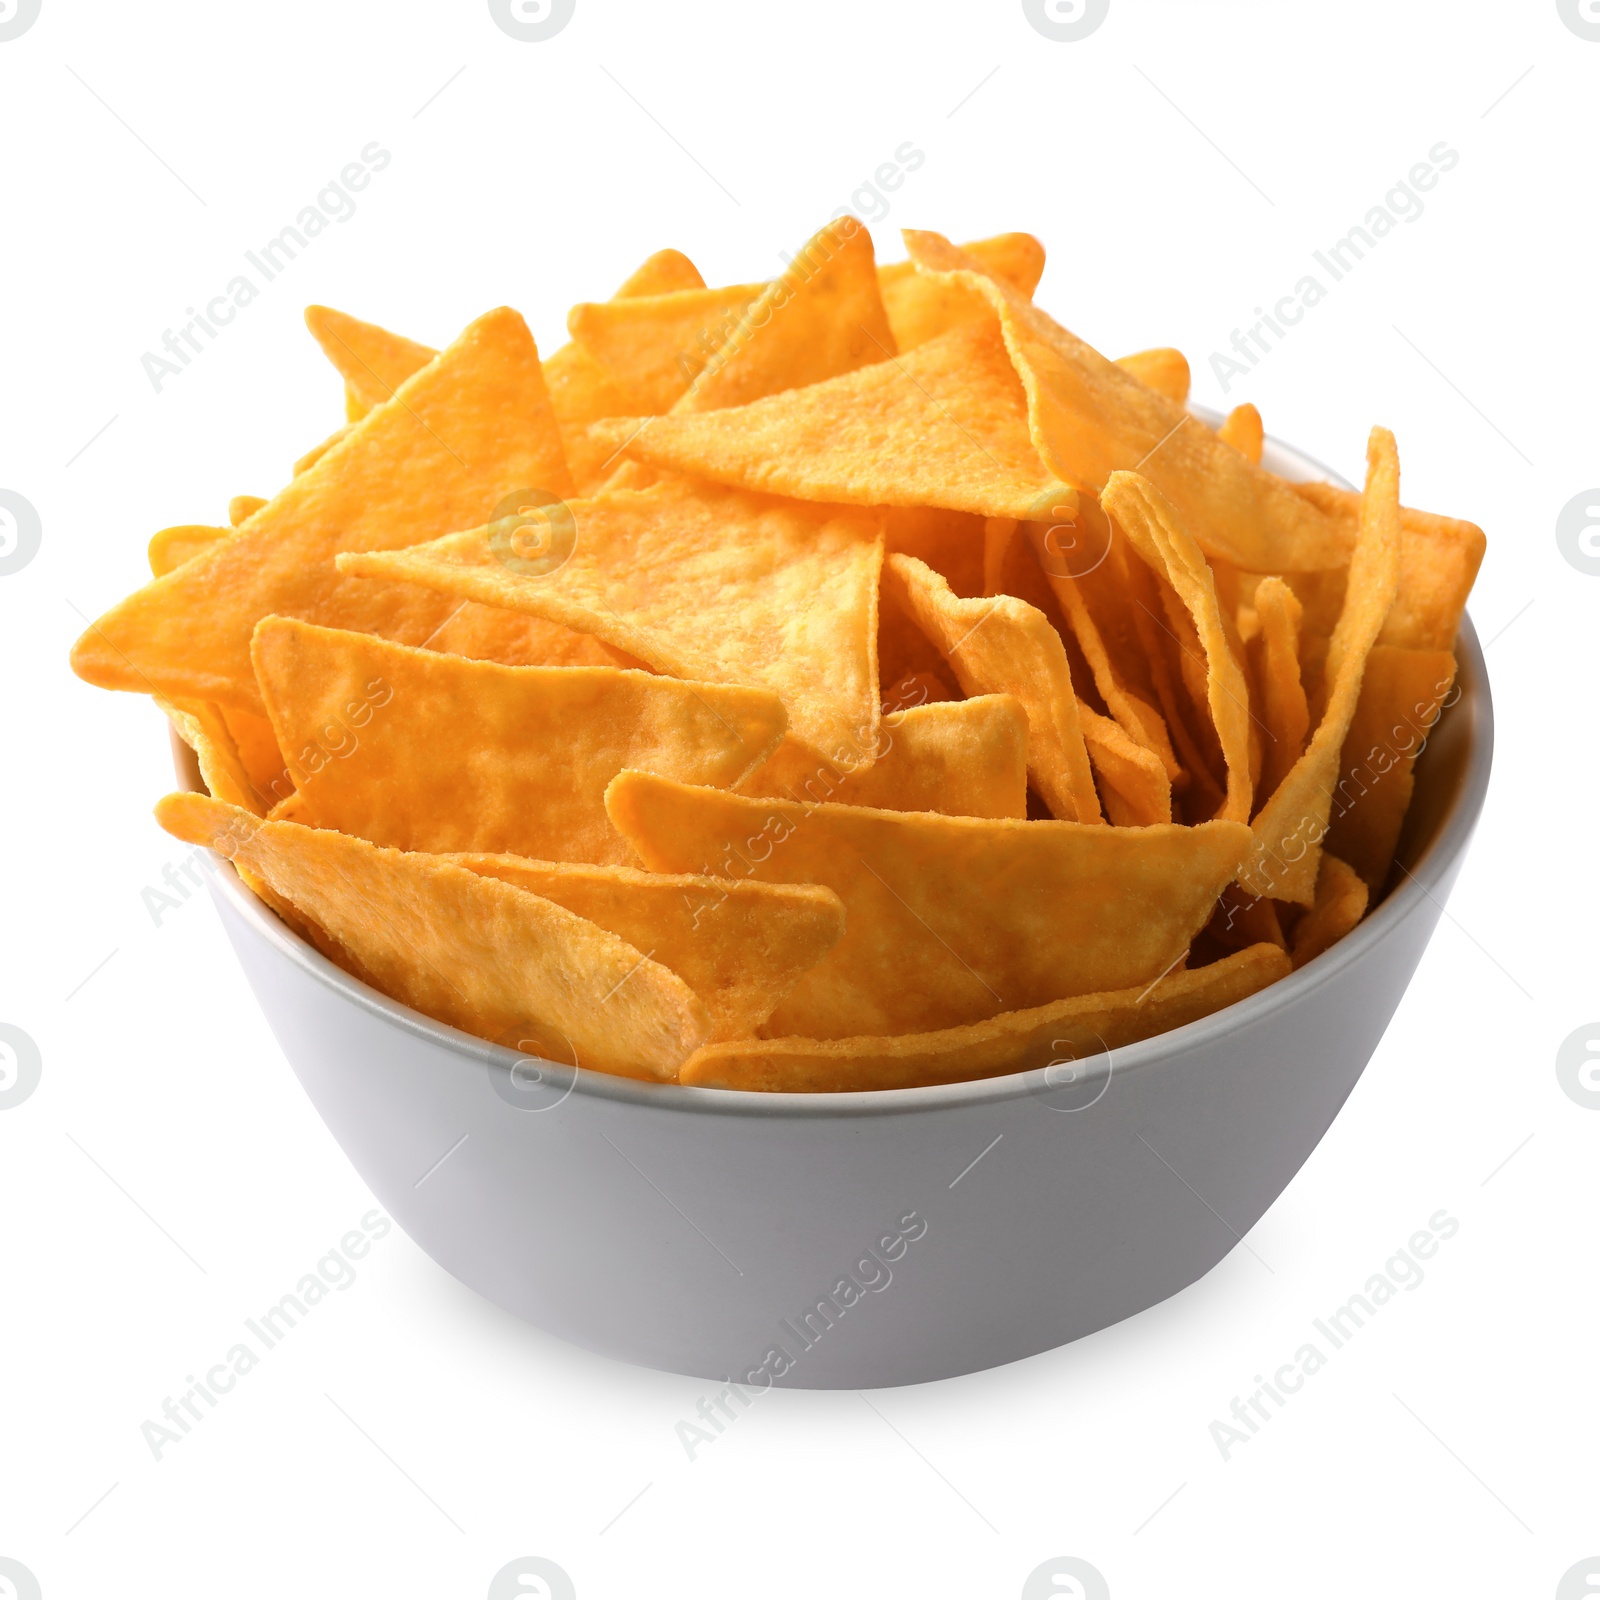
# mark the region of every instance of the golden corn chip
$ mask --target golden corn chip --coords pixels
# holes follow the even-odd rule
[[[1365,913],[1368,902],[1368,886],[1352,868],[1328,850],[1321,852],[1314,903],[1295,926],[1293,947],[1293,965],[1296,970],[1330,947],[1354,928]]]
[[[1031,433],[1037,452],[1049,472],[1083,491],[1099,493],[1116,471],[1142,471],[1169,498],[1206,553],[1254,570],[1277,571],[1339,567],[1348,557],[1348,547],[1335,524],[1277,478],[1253,466],[1194,417],[1071,334],[1011,288],[988,275],[940,235],[904,229],[908,251],[923,269],[942,272],[985,295],[997,312],[1008,349],[1027,392]]]
[[[153,576],[160,577],[232,534],[233,529],[202,525],[177,525],[162,529],[152,536],[147,547],[148,562]]]
[[[77,674],[102,687],[160,692],[258,711],[262,709],[249,659],[250,635],[261,616],[277,613],[419,643],[453,610],[453,602],[430,589],[344,576],[333,564],[336,552],[401,546],[484,521],[508,493],[533,485],[560,495],[571,491],[534,344],[520,315],[500,309],[474,322],[455,344],[406,383],[396,400],[371,411],[340,446],[287,486],[240,531],[119,603],[80,638],[72,655]]]
[[[261,497],[246,495],[237,495],[230,500],[228,510],[229,522],[236,529],[253,515],[269,502]]]
[[[455,534],[419,547],[351,558],[341,570],[438,587],[465,598],[531,612],[603,639],[666,674],[770,689],[784,701],[792,736],[829,757],[842,747],[869,751],[876,745],[879,704],[876,646],[878,572],[882,547],[876,517],[843,508],[799,504],[673,479],[645,491],[617,491],[534,514],[509,532],[501,525]],[[532,560],[516,554],[521,547],[536,551]]]
[[[1259,411],[1253,404],[1245,403],[1231,410],[1218,429],[1218,436],[1242,455],[1253,465],[1259,466],[1264,446],[1264,429]]]
[[[629,296],[604,302],[579,303],[570,310],[567,326],[572,338],[597,362],[628,399],[630,413],[658,415],[668,410],[680,399],[717,349],[732,335],[751,306],[768,286],[764,284],[743,284],[712,288],[680,290],[662,294]]]
[[[626,279],[616,292],[615,298],[627,298],[705,288],[703,278],[691,260],[681,252],[671,247],[653,253]]]
[[[292,777],[319,824],[407,850],[508,852],[539,859],[631,864],[634,857],[606,820],[605,785],[624,767],[638,766],[698,782],[731,785],[767,756],[783,734],[785,718],[777,697],[763,690],[712,685],[608,668],[510,667],[396,645],[378,638],[270,617],[257,630],[253,653],[257,676]]]
[[[421,648],[514,666],[608,666],[642,670],[645,664],[588,633],[580,633],[545,618],[465,600],[424,642]]]
[[[983,596],[992,598],[1005,592],[1005,576],[1009,558],[1021,524],[1014,518],[991,518],[984,521],[983,566]]]
[[[990,818],[1023,818],[1026,814],[1027,718],[1022,702],[1007,694],[983,694],[976,698],[915,705],[882,718],[876,759],[852,760],[848,750],[835,762],[827,762],[790,740],[737,787],[742,794],[904,811],[925,811]]]
[[[1101,796],[1107,815],[1114,826],[1142,826],[1173,822],[1171,782],[1158,754],[1136,741],[1116,722],[1079,703],[1078,712],[1086,747],[1094,771],[1099,775]]]
[[[984,299],[965,287],[950,284],[917,270],[915,262],[908,260],[879,268],[878,275],[889,323],[899,350],[905,352],[960,325],[987,321],[993,314]],[[961,247],[988,271],[1027,297],[1032,297],[1046,264],[1044,247],[1034,236],[1024,233],[1008,233],[968,243]]]
[[[1164,579],[1191,617],[1204,658],[1206,705],[1225,760],[1227,790],[1220,818],[1244,822],[1250,820],[1252,799],[1249,749],[1251,718],[1248,691],[1240,664],[1231,647],[1205,555],[1180,521],[1178,513],[1155,484],[1135,473],[1113,473],[1100,500],[1152,572]],[[1190,649],[1185,658],[1198,670],[1199,663]]]
[[[264,815],[277,798],[258,792],[219,709],[209,702],[179,702],[157,695],[155,701],[183,740],[195,753],[202,778],[210,794],[226,804],[244,808],[256,815]]]
[[[879,289],[870,233],[855,217],[847,215],[827,225],[806,244],[781,275],[764,289],[726,339],[709,356],[703,369],[673,408],[680,412],[699,412],[745,404],[771,394],[812,384],[897,355]]]
[[[846,907],[846,933],[831,953],[802,977],[768,1021],[768,1034],[835,1038],[949,1027],[1079,994],[1152,982],[1178,962],[1252,845],[1248,827],[1233,823],[1120,829],[1059,822],[980,819],[755,798],[627,770],[607,790],[607,811],[650,870],[699,872],[771,882],[823,883],[837,892]]]
[[[911,556],[890,556],[884,568],[885,602],[902,605],[943,653],[968,695],[1011,694],[1021,702],[1028,719],[1028,774],[1053,815],[1062,820],[1096,824],[1102,820],[1067,659],[1059,635],[1042,612],[1013,596],[959,600],[940,576]]]
[[[310,468],[348,435],[354,423],[347,423],[329,435],[295,461],[292,468],[292,475],[297,476]]]
[[[1379,634],[1396,593],[1400,546],[1399,467],[1393,436],[1384,428],[1374,428],[1369,442],[1367,483],[1363,497],[1360,534],[1351,563],[1344,606],[1328,649],[1324,671],[1328,689],[1325,708],[1305,752],[1254,818],[1255,847],[1239,881],[1254,892],[1308,906],[1314,902],[1318,865],[1340,767],[1342,748],[1357,708],[1367,656]]]
[[[1405,508],[1401,512],[1399,571],[1395,601],[1377,642],[1383,645],[1422,650],[1452,650],[1465,605],[1485,552],[1486,542],[1482,529],[1470,522]],[[1352,532],[1358,524],[1361,496],[1325,483],[1295,484],[1296,491]]]
[[[990,520],[1002,523],[1007,519],[985,519],[971,514],[929,507],[886,507],[882,509],[886,554],[904,554],[916,557],[944,577],[956,594],[964,597],[982,595],[987,543],[986,529]]]
[[[1116,364],[1146,386],[1161,394],[1176,405],[1183,406],[1187,402],[1191,385],[1190,368],[1186,358],[1176,349],[1162,347],[1147,350],[1116,358]]]
[[[413,374],[435,358],[437,350],[373,324],[317,304],[306,308],[304,321],[330,362],[346,381],[348,420],[357,421],[375,406],[388,401]]]
[[[1332,803],[1327,847],[1362,878],[1373,896],[1383,891],[1413,790],[1413,765],[1452,690],[1457,666],[1450,651],[1405,649],[1379,644],[1370,651],[1362,679],[1360,695],[1341,752],[1338,780]]]
[[[1273,945],[1261,945],[1194,971],[1176,971],[1151,985],[1082,996],[949,1029],[898,1036],[819,1040],[792,1037],[704,1046],[679,1069],[681,1083],[706,1088],[775,1092],[848,1092],[919,1087],[988,1078],[1031,1069],[1064,1068],[1067,1062],[1086,1060],[1198,1020],[1243,999],[1289,974],[1289,959]]]
[[[671,1079],[682,1061],[711,1034],[707,1010],[682,980],[616,935],[545,899],[433,856],[384,849],[338,832],[258,819],[243,810],[188,793],[166,796],[155,809],[158,822],[177,837],[215,849],[259,877],[321,932],[323,951],[356,976],[396,1000],[482,1038],[531,1047],[555,1060],[638,1077]]]
[[[655,962],[677,974],[702,1001],[711,1020],[711,1040],[751,1038],[802,973],[817,963],[838,941],[844,930],[844,906],[833,892],[820,886],[768,884],[692,875],[653,874],[624,867],[534,861],[513,855],[470,853],[441,857],[478,873],[508,882],[561,906],[627,941]]]
[[[1260,632],[1253,644],[1262,718],[1266,728],[1259,792],[1270,797],[1302,754],[1309,725],[1309,710],[1300,667],[1299,647],[1302,607],[1293,590],[1278,576],[1266,576],[1254,590],[1254,608]]]
[[[898,357],[817,384],[717,412],[602,422],[594,431],[612,445],[659,467],[798,499],[867,506],[937,507],[984,516],[1037,517],[1040,505],[1077,502],[1072,489],[1052,481],[1040,462],[1029,432],[1025,396],[994,322],[959,328]]]
[[[305,797],[296,792],[291,791],[268,812],[266,820],[295,822],[312,828],[317,825]]]

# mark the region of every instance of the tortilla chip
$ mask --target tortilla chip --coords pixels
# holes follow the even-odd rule
[[[958,596],[971,597],[983,594],[988,521],[971,514],[935,508],[884,507],[882,511],[886,554],[913,555],[944,577]]]
[[[844,930],[844,908],[836,895],[824,887],[740,882],[695,875],[652,874],[623,867],[533,861],[514,855],[471,853],[441,857],[475,872],[508,882],[561,906],[620,937],[683,979],[701,1000],[711,1020],[711,1040],[751,1038],[802,973],[817,963],[838,941]]]
[[[627,298],[705,288],[703,277],[690,259],[683,253],[673,248],[665,248],[655,252],[636,268],[616,291],[614,298]]]
[[[1330,947],[1354,928],[1365,914],[1368,902],[1368,886],[1350,866],[1329,851],[1321,853],[1314,904],[1296,924],[1293,949],[1293,965],[1296,970]]]
[[[148,562],[153,576],[161,577],[232,534],[233,529],[204,525],[177,525],[162,529],[152,536],[147,547]]]
[[[883,301],[898,349],[904,352],[965,324],[987,321],[992,314],[985,300],[962,286],[952,285],[920,270],[909,260],[877,269]],[[965,244],[962,248],[996,277],[1005,281],[1024,296],[1032,297],[1046,264],[1043,243],[1028,233],[1007,233]]]
[[[1204,656],[1206,682],[1205,703],[1225,760],[1227,790],[1219,818],[1244,822],[1251,816],[1250,739],[1251,716],[1247,684],[1229,640],[1208,564],[1198,545],[1183,526],[1176,509],[1155,484],[1135,473],[1118,472],[1112,475],[1100,500],[1149,569],[1168,584],[1191,618]],[[1192,650],[1185,656],[1198,667]]]
[[[1108,817],[1114,826],[1124,827],[1171,823],[1173,819],[1171,784],[1159,756],[1129,736],[1120,725],[1079,702],[1078,713],[1088,754],[1094,770],[1099,776],[1101,796]]]
[[[1176,405],[1183,406],[1187,402],[1191,385],[1190,365],[1180,351],[1170,348],[1154,348],[1117,358],[1116,364],[1146,386],[1161,394]]]
[[[717,412],[599,423],[594,432],[640,460],[745,488],[808,500],[864,506],[936,507],[988,516],[1033,517],[1042,503],[1077,503],[1073,490],[1053,482],[1041,464],[1029,434],[1025,396],[994,322],[959,328],[902,355],[817,384]]]
[[[520,316],[504,309],[479,318],[444,355],[409,379],[395,400],[371,412],[344,441],[251,518],[247,527],[121,602],[88,630],[73,649],[74,671],[98,686],[164,693],[261,711],[249,657],[250,635],[261,616],[276,613],[420,644],[455,607],[436,591],[345,576],[334,567],[336,552],[410,545],[454,528],[479,524],[508,493],[535,484],[557,495],[571,492],[534,345]]]
[[[681,1083],[704,1088],[796,1093],[849,1092],[919,1087],[989,1078],[1093,1058],[1206,1017],[1251,995],[1289,973],[1289,959],[1274,946],[1262,944],[1195,971],[1176,971],[1151,985],[1082,996],[1023,1011],[1008,1012],[974,1024],[928,1033],[830,1040],[791,1038],[708,1045],[680,1068]]]
[[[1342,566],[1349,553],[1338,527],[1277,478],[1251,465],[1194,417],[1071,334],[936,233],[903,230],[911,257],[927,270],[943,272],[986,295],[998,314],[1007,346],[1027,394],[1032,441],[1047,471],[1084,492],[1099,493],[1117,471],[1141,471],[1173,502],[1179,517],[1208,554],[1260,572]]]
[[[347,391],[347,415],[352,423],[365,416],[372,408],[389,400],[412,375],[436,357],[438,351],[381,327],[326,307],[312,304],[304,312],[307,327],[331,363],[345,380]]]
[[[1326,846],[1362,878],[1373,898],[1384,890],[1412,794],[1414,763],[1450,695],[1456,671],[1455,657],[1448,651],[1404,649],[1377,644],[1368,656],[1356,710],[1343,744]]]
[[[607,793],[607,812],[652,871],[694,871],[773,882],[826,884],[846,907],[846,934],[830,954],[803,976],[766,1025],[768,1034],[836,1038],[948,1027],[1084,993],[1152,982],[1180,959],[1251,846],[1249,829],[1239,824],[1118,829],[1061,822],[975,819],[746,797],[629,770],[616,777]]]
[[[1224,890],[1202,936],[1202,940],[1213,940],[1222,949],[1239,950],[1265,943],[1286,950],[1287,944],[1273,900],[1253,895],[1236,883]]]
[[[1300,668],[1299,647],[1302,607],[1293,590],[1280,578],[1268,575],[1257,584],[1254,593],[1254,608],[1260,632],[1252,646],[1261,717],[1266,729],[1259,793],[1271,796],[1303,753],[1309,725],[1309,710]]]
[[[880,697],[876,661],[877,580],[882,548],[875,517],[842,508],[802,505],[674,479],[648,490],[611,492],[525,519],[527,528],[548,523],[550,548],[572,552],[552,568],[496,553],[496,529],[475,529],[414,548],[351,558],[342,570],[437,587],[467,598],[533,613],[599,637],[666,674],[770,689],[784,700],[792,736],[830,758],[841,746],[868,751],[876,745]]]
[[[179,702],[157,695],[155,701],[183,740],[195,752],[201,776],[211,796],[229,805],[243,808],[258,816],[264,815],[276,799],[259,792],[245,767],[233,738],[216,705],[206,702]]]
[[[670,1080],[681,1062],[711,1034],[707,1010],[682,980],[619,937],[548,900],[432,856],[383,849],[341,833],[258,819],[240,809],[189,793],[166,796],[155,808],[158,822],[177,837],[214,849],[258,876],[321,932],[324,952],[369,985],[410,1007],[485,1039],[531,1046],[556,1061],[634,1076]]]
[[[1256,893],[1309,906],[1314,902],[1319,858],[1327,830],[1334,789],[1339,777],[1342,749],[1357,708],[1367,656],[1379,634],[1396,593],[1400,547],[1399,466],[1393,436],[1384,428],[1373,428],[1369,443],[1367,484],[1363,498],[1360,536],[1351,563],[1344,607],[1328,649],[1324,672],[1327,685],[1326,706],[1306,751],[1254,818],[1255,849],[1239,880]]]
[[[545,618],[464,600],[422,645],[425,649],[513,666],[608,666],[643,670],[645,664],[588,633],[577,632]]]
[[[1102,821],[1072,683],[1070,667],[1059,635],[1041,611],[1012,596],[959,600],[940,576],[914,558],[900,555],[889,557],[884,570],[885,597],[904,608],[942,652],[968,695],[1011,694],[1021,702],[1028,721],[1028,773],[1054,817],[1090,824]]]
[[[257,675],[292,778],[320,824],[403,850],[507,852],[539,859],[633,864],[633,855],[607,822],[603,801],[606,784],[624,767],[643,767],[697,782],[731,785],[767,756],[783,734],[785,718],[777,697],[760,689],[719,686],[608,668],[507,667],[393,644],[374,637],[270,617],[257,630],[253,653]]]
[[[1231,410],[1218,429],[1218,436],[1242,455],[1253,465],[1260,465],[1264,444],[1264,429],[1259,411],[1253,404],[1245,403]]]
[[[916,705],[883,718],[876,760],[852,762],[848,750],[835,762],[826,762],[790,740],[737,787],[751,797],[780,797],[804,803],[828,802],[901,811],[926,811],[989,818],[1023,818],[1026,814],[1027,718],[1022,702],[1007,694],[983,694],[975,698]]]
[[[1021,524],[1014,518],[991,518],[984,521],[983,564],[983,596],[993,597],[1006,592],[1005,575],[1009,557]]]
[[[232,738],[242,764],[257,794],[275,802],[291,794],[293,786],[269,719],[262,715],[233,708],[219,708],[219,713]]]
[[[353,424],[348,423],[332,433],[296,460],[293,464],[292,475],[297,476],[310,468],[332,448],[346,437]]]
[[[834,221],[814,236],[779,276],[757,298],[726,340],[711,353],[702,371],[675,405],[676,412],[700,412],[745,404],[771,394],[812,384],[894,356],[897,352],[879,290],[870,233],[857,219],[848,215]]]
[[[1379,636],[1378,644],[1420,650],[1453,650],[1463,613],[1486,548],[1484,531],[1473,523],[1403,507],[1401,514],[1399,573],[1395,602]],[[1350,531],[1358,525],[1361,496],[1325,483],[1295,484],[1294,490]]]
[[[264,498],[247,495],[238,495],[231,498],[228,508],[229,523],[236,529],[269,502]]]

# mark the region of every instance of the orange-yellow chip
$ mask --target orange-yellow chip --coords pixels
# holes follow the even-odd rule
[[[256,496],[240,495],[231,498],[228,508],[229,523],[236,529],[268,503],[265,499]]]
[[[423,644],[423,648],[513,666],[608,666],[643,669],[645,664],[588,633],[579,632],[542,617],[464,600]]]
[[[1187,402],[1191,385],[1190,365],[1180,351],[1169,347],[1159,347],[1116,358],[1116,364],[1139,381],[1179,406]]]
[[[891,329],[900,351],[907,351],[959,326],[987,320],[993,315],[984,299],[963,287],[945,283],[917,270],[915,262],[908,260],[879,268],[878,276]],[[996,277],[1006,281],[1022,295],[1032,297],[1046,264],[1043,243],[1028,233],[1009,233],[971,242],[961,247]]]
[[[1321,852],[1314,904],[1296,923],[1293,945],[1293,966],[1297,969],[1330,947],[1354,928],[1365,913],[1368,902],[1368,886],[1352,868],[1328,850]]]
[[[1309,710],[1300,667],[1300,626],[1303,609],[1293,590],[1278,576],[1266,576],[1254,589],[1254,607],[1260,632],[1252,644],[1262,720],[1265,730],[1262,769],[1258,793],[1270,796],[1302,755],[1309,726]]]
[[[152,576],[161,577],[231,535],[234,529],[203,525],[176,525],[160,530],[151,537],[146,550]]]
[[[1252,464],[1259,466],[1264,446],[1264,429],[1259,411],[1253,404],[1245,403],[1231,410],[1218,429],[1219,438],[1234,448]]]
[[[435,358],[437,350],[381,327],[327,307],[312,305],[305,310],[306,325],[346,384],[348,420],[355,422],[376,406],[388,401],[413,374]]]

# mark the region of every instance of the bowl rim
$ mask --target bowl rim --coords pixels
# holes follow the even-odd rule
[[[1469,614],[1464,612],[1455,648],[1473,692],[1461,711],[1473,717],[1467,761],[1436,834],[1395,887],[1354,930],[1304,966],[1238,1002],[1181,1027],[1115,1050],[1118,1073],[1170,1065],[1235,1029],[1267,1019],[1325,987],[1391,936],[1416,910],[1461,859],[1481,813],[1490,776],[1494,729],[1492,697],[1482,648]],[[638,1080],[580,1067],[569,1094],[681,1113],[735,1116],[836,1118],[937,1112],[1036,1095],[1035,1068],[979,1079],[909,1088],[822,1092],[728,1090]],[[277,952],[322,985],[375,1016],[457,1056],[506,1071],[531,1057],[439,1022],[381,993],[344,971],[298,935],[247,888],[225,857],[213,856],[220,870],[211,876],[214,887]],[[1271,452],[1341,487],[1352,487],[1344,478],[1298,448],[1269,437]],[[180,779],[191,789],[202,788],[194,755],[173,731],[171,738]],[[1204,420],[1220,416],[1208,408],[1195,406],[1190,410]]]

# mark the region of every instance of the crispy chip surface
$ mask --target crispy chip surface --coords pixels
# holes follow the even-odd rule
[[[1324,850],[1320,857],[1314,903],[1295,925],[1293,945],[1293,965],[1296,970],[1329,948],[1357,925],[1366,911],[1369,896],[1368,887],[1356,871],[1329,850]]]
[[[381,327],[327,307],[312,305],[305,310],[306,325],[346,384],[348,394],[354,397],[349,419],[354,422],[376,406],[388,401],[414,373],[436,357],[437,350]]]
[[[534,615],[464,600],[422,645],[426,649],[514,666],[608,666],[643,669],[644,663],[593,636]]]
[[[992,313],[985,299],[962,286],[952,285],[917,269],[915,262],[908,260],[879,268],[879,279],[891,329],[900,350],[907,351],[958,326],[988,320]],[[1007,233],[972,242],[960,247],[994,275],[1024,295],[1031,297],[1044,270],[1045,252],[1042,242],[1028,233]]]
[[[470,1033],[563,1062],[632,1076],[666,1079],[711,1032],[707,1010],[680,977],[645,957],[628,942],[557,904],[437,857],[381,848],[342,833],[262,820],[238,808],[188,793],[166,796],[155,809],[158,822],[177,837],[213,848],[260,878],[320,932],[324,953],[388,996]]]
[[[608,790],[607,811],[652,871],[693,871],[772,882],[825,883],[845,902],[846,935],[776,1009],[765,1031],[823,1039],[907,1032],[956,1025],[1082,993],[1153,981],[1180,959],[1251,846],[1248,828],[1234,823],[1119,829],[1070,823],[975,819],[748,797],[627,771]]]

